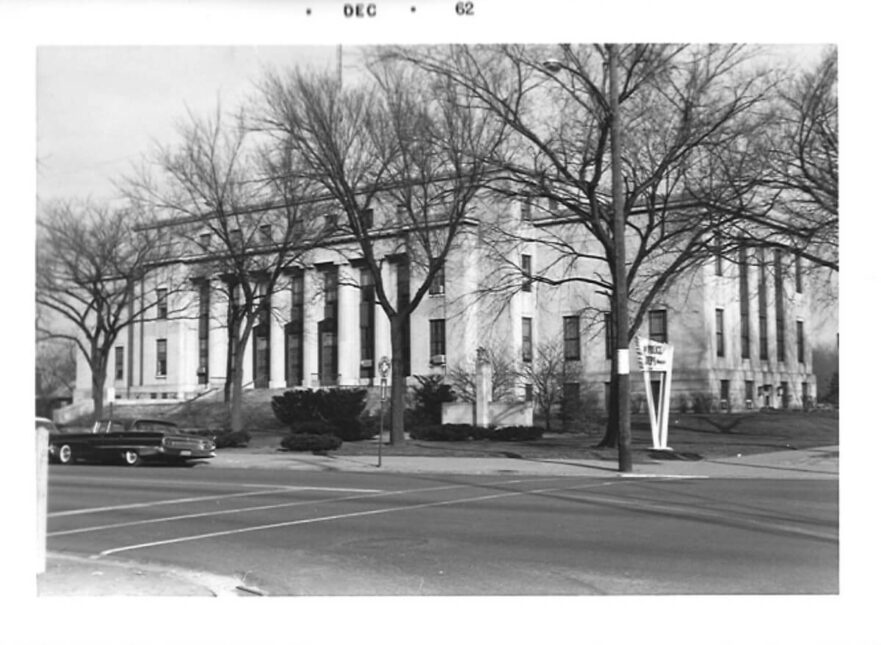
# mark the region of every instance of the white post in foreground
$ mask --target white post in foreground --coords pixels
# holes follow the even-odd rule
[[[49,430],[40,427],[36,432],[36,472],[37,493],[36,516],[36,568],[38,574],[45,572],[46,566],[47,503],[48,493],[48,450]]]

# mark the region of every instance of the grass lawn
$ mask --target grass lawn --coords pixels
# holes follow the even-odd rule
[[[666,458],[683,459],[708,459],[838,444],[838,411],[816,411],[808,413],[797,411],[771,411],[740,414],[672,414],[670,418],[668,444],[674,451]],[[524,442],[472,441],[456,442],[436,442],[408,440],[402,445],[383,445],[383,454],[390,456],[502,457],[532,459],[594,459],[617,460],[617,449],[601,449],[595,447],[602,437],[600,432],[570,433],[548,434],[539,440]],[[634,415],[632,422],[633,462],[638,463],[652,459],[650,426],[647,415]],[[248,451],[273,452],[280,448],[281,433],[253,431]],[[377,454],[376,439],[359,442],[345,442],[334,454],[341,456],[368,455]]]

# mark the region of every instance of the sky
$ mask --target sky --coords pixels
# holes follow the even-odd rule
[[[233,111],[252,94],[266,70],[298,66],[335,71],[337,51],[336,45],[287,47],[275,46],[188,46],[39,46],[36,59],[37,125],[37,194],[41,203],[58,199],[92,199],[101,201],[115,198],[114,182],[159,145],[169,145],[176,140],[176,128],[190,110],[199,117],[213,112],[219,103],[224,111]],[[809,64],[818,58],[821,46],[788,46],[775,49],[775,58]],[[344,74],[357,59],[359,47],[350,45],[343,48]]]
[[[169,145],[176,140],[176,128],[190,111],[199,116],[213,113],[218,103],[224,112],[233,111],[246,100],[266,71],[298,66],[334,70],[337,52],[335,46],[289,47],[178,46],[168,47],[52,47],[37,49],[37,193],[40,201],[75,198],[112,199],[115,195],[113,180],[126,173],[158,144]],[[355,52],[344,48],[344,62]]]

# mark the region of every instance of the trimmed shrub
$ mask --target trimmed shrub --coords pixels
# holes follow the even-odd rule
[[[466,441],[470,439],[473,432],[473,426],[465,424],[448,424],[444,425],[435,425],[415,426],[409,432],[411,438],[419,440],[432,441]]]
[[[456,396],[451,386],[443,382],[443,377],[439,375],[415,375],[419,385],[412,387],[414,403],[411,418],[416,424],[436,425],[442,422],[442,405],[446,402],[452,402],[456,400]]]
[[[235,432],[227,431],[214,436],[214,441],[217,448],[243,447],[247,446],[252,436],[246,431],[239,431]]]
[[[506,426],[495,429],[488,438],[495,440],[502,441],[532,441],[542,438],[543,434],[543,428],[536,426]]]
[[[295,422],[291,427],[292,434],[321,435],[331,435],[335,434],[336,427],[334,425],[321,420],[307,420]]]
[[[361,419],[356,418],[354,419],[341,419],[335,422],[332,427],[332,433],[344,441],[359,441],[372,438],[378,433],[378,424],[375,428],[372,426],[364,423]]]
[[[338,437],[332,435],[322,434],[292,434],[284,437],[281,441],[281,446],[290,451],[305,452],[324,452],[337,449],[341,446],[342,440]]]
[[[313,390],[289,390],[278,396],[272,397],[271,404],[273,412],[278,420],[287,427],[292,427],[295,423],[315,420],[319,418],[317,408],[317,399]]]
[[[320,390],[289,390],[278,396],[274,396],[271,403],[274,414],[279,421],[290,428],[296,428],[306,422],[319,421],[335,424],[356,420],[365,409],[367,393],[366,389],[333,388]]]

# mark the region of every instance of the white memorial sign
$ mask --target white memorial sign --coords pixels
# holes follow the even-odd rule
[[[654,449],[665,450],[669,449],[667,445],[669,415],[671,394],[670,381],[672,373],[673,353],[673,346],[668,344],[637,336],[637,354],[640,367],[643,372],[651,424],[653,444]],[[661,373],[659,396],[660,408],[658,411],[655,403],[651,385],[651,372]]]

